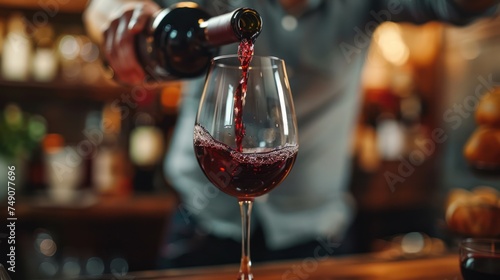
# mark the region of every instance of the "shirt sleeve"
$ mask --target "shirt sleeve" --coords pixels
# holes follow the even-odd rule
[[[425,23],[431,21],[439,21],[457,25],[465,25],[481,17],[490,16],[494,15],[498,7],[493,7],[480,14],[468,12],[459,7],[454,0],[378,0],[375,8],[374,13],[379,15],[380,19],[398,22],[409,22],[419,24]]]

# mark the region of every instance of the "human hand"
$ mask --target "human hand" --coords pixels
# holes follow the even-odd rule
[[[135,45],[135,36],[144,30],[148,22],[155,13],[160,10],[159,6],[153,2],[149,1],[142,1],[140,2],[130,2],[126,3],[112,16],[109,24],[103,33],[102,50],[107,63],[111,67],[114,72],[114,78],[119,81],[129,84],[138,84],[145,80],[145,73],[139,62],[136,52]]]

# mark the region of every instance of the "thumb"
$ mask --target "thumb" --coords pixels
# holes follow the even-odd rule
[[[146,25],[155,13],[157,11],[160,9],[157,5],[148,4],[144,4],[139,6],[134,9],[130,20],[128,26],[128,28],[131,32],[136,33],[140,32],[144,29]]]
[[[147,14],[144,14],[140,11],[136,10],[135,9],[128,25],[128,29],[133,33],[137,33],[143,30],[151,17],[151,16]]]

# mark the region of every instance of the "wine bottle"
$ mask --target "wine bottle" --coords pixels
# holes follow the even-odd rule
[[[189,2],[180,2],[166,9],[161,10],[153,17],[145,31],[137,37],[137,50],[139,60],[145,70],[147,82],[164,81],[185,78],[195,77],[204,73],[208,67],[212,58],[216,55],[220,46],[237,42],[245,39],[254,41],[261,31],[262,27],[262,20],[260,16],[255,10],[248,8],[239,8],[233,11],[216,17],[212,17],[195,3]]]

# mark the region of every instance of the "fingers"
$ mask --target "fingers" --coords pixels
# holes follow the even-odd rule
[[[134,8],[129,24],[128,29],[134,32],[139,32],[143,30],[150,19],[156,13],[161,9],[156,3],[147,1],[142,4]]]
[[[133,32],[137,33],[143,30],[144,30],[145,27],[150,18],[151,15],[144,13],[144,9],[135,9],[132,14],[130,21],[128,25],[128,29]]]
[[[133,70],[133,65],[126,62],[132,60],[137,60],[134,52],[130,53],[130,51],[133,46],[133,39],[131,43],[123,39],[126,31],[123,27],[123,22],[128,20],[125,18],[119,18],[111,22],[104,34],[104,44],[103,49],[104,55],[108,64],[114,71],[114,78],[121,82],[132,83],[138,83],[138,77],[129,78],[128,72],[141,71],[140,66],[136,66],[137,70]]]
[[[111,68],[115,69],[116,60],[116,56],[113,50],[114,50],[114,44],[113,46],[116,28],[118,21],[114,21],[110,23],[108,27],[105,31],[103,35],[104,35],[103,45],[102,49],[107,63]]]
[[[119,79],[128,83],[135,84],[139,83],[144,80],[144,72],[138,60],[135,47],[135,35],[139,32],[134,32],[128,29],[128,28],[133,11],[127,11],[120,19],[116,29],[114,41],[114,47],[115,45],[114,53],[116,53],[116,70]]]
[[[128,13],[121,17],[117,26],[113,44],[116,48],[112,51],[116,54],[116,73],[121,80],[133,84],[140,83],[144,78],[144,73],[140,64],[137,58],[135,40],[136,33],[128,29],[132,13]]]
[[[122,82],[130,84],[138,84],[145,80],[145,74],[137,58],[135,43],[135,36],[139,33],[143,31],[154,13],[160,9],[156,4],[152,4],[148,2],[144,2],[144,4],[137,4],[122,11],[109,25],[104,34],[103,50],[106,59],[110,67],[114,70],[115,78]]]

